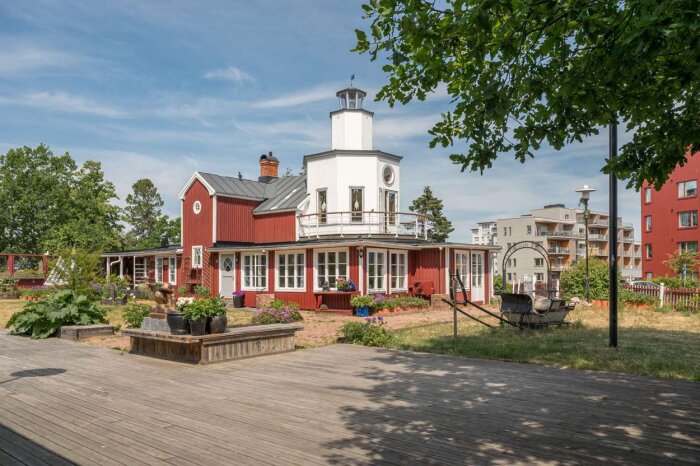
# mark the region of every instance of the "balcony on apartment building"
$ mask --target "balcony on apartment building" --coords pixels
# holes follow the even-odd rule
[[[555,247],[549,247],[547,250],[548,254],[557,255],[570,255],[571,251],[569,248]]]
[[[299,238],[304,239],[324,237],[384,237],[409,238],[427,240],[428,220],[425,216],[413,213],[384,211],[356,212],[332,212],[298,215],[298,227]]]
[[[609,223],[608,219],[602,219],[597,217],[593,217],[595,218],[589,219],[589,225],[591,226],[608,227]]]
[[[593,248],[591,248],[589,252],[590,257],[591,256],[602,257],[607,257],[608,255],[607,250],[603,249]]]
[[[560,272],[564,270],[566,266],[565,264],[561,263],[554,263],[550,265],[550,267],[551,271],[556,272]]]
[[[537,230],[537,236],[543,236],[557,238],[574,238],[578,239],[584,236],[576,233],[572,230],[557,229],[552,231],[544,230]]]
[[[608,235],[601,234],[595,233],[589,233],[588,237],[589,241],[607,241],[608,239]]]

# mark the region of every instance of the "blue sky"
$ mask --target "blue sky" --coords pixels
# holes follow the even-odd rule
[[[330,143],[329,112],[336,109],[335,91],[348,84],[350,74],[357,74],[355,84],[373,96],[385,80],[380,64],[350,51],[355,42],[354,28],[366,26],[359,1],[147,1],[26,1],[0,3],[0,152],[16,146],[47,144],[57,153],[68,151],[78,160],[99,159],[123,199],[136,179],[149,176],[159,186],[169,215],[179,215],[177,193],[194,170],[257,178],[259,154],[272,150],[284,167],[300,170],[302,155],[329,149]],[[439,93],[428,100],[390,109],[385,103],[367,102],[364,107],[375,112],[375,148],[405,156],[402,166],[401,204],[404,209],[426,184],[445,201],[447,215],[456,227],[451,240],[470,240],[470,230],[477,221],[519,215],[548,203],[578,204],[576,189],[586,183],[598,189],[592,196],[592,209],[607,210],[607,177],[600,172],[607,150],[607,133],[559,151],[544,148],[524,166],[506,154],[486,173],[461,173],[447,158],[448,150],[429,150],[427,131],[450,103]],[[620,210],[624,220],[634,222],[636,238],[640,238],[639,194],[620,185]]]

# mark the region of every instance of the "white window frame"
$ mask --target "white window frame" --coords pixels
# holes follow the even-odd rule
[[[200,269],[202,268],[203,260],[203,246],[193,246],[192,249],[192,268],[196,269]],[[199,251],[199,255],[196,254],[196,251]]]
[[[470,260],[470,273],[472,281],[472,286],[479,288],[484,287],[485,281],[484,277],[485,263],[485,254],[478,252],[471,255]],[[513,259],[514,265],[515,268],[515,259]]]
[[[645,203],[647,204],[651,203],[652,199],[652,194],[651,187],[646,187],[645,190]]]
[[[690,250],[693,251],[698,252],[700,249],[698,249],[699,242],[697,241],[682,241],[684,242],[679,242],[679,250],[682,251]],[[687,245],[692,244],[694,243],[695,245],[695,249],[689,249]]]
[[[163,271],[164,261],[162,256],[156,256],[155,261],[155,265],[154,276],[155,282],[164,283],[163,278],[164,276]]]
[[[646,217],[645,215],[645,231],[649,232],[650,231],[652,230],[652,217],[651,215],[647,215]]]
[[[456,250],[454,256],[455,266],[455,270],[461,279],[464,286],[467,291],[470,287],[471,282],[470,279],[470,270],[469,265],[470,257],[470,252],[465,250]],[[507,264],[510,265],[510,259]]]
[[[693,228],[698,226],[698,210],[692,210],[690,211],[684,211],[678,212],[679,228]],[[688,225],[683,225],[681,219],[684,214],[688,214]]]
[[[363,214],[365,206],[364,198],[365,196],[365,188],[362,186],[349,186],[350,210],[350,223],[363,223],[364,219],[364,214]],[[360,203],[361,203],[359,211],[355,211],[352,199],[352,195],[354,190],[359,190],[361,194],[360,197]]]
[[[267,291],[269,286],[269,254],[266,252],[255,251],[253,252],[245,252],[241,253],[241,290],[246,291]],[[246,259],[251,257],[251,262],[250,266],[253,267],[253,276],[251,277],[246,273]],[[256,281],[263,277],[265,280],[265,286],[255,286],[259,283]],[[265,262],[264,266],[259,263],[261,257],[265,257]],[[246,285],[246,279],[248,278],[252,278],[251,285]],[[257,272],[261,267],[264,272],[263,276],[257,273]]]
[[[693,197],[696,197],[698,188],[696,179],[692,179],[678,183],[678,198],[681,199]],[[690,183],[695,183],[695,193],[689,195],[686,185]],[[681,188],[683,192],[681,193]]]
[[[345,270],[345,274],[340,274],[338,268],[339,261],[337,259],[338,256],[336,254],[336,274],[335,279],[339,276],[344,276],[349,280],[350,264],[350,257],[349,248],[338,248],[336,249],[314,249],[313,252],[314,274],[314,280],[313,287],[314,291],[321,291],[323,286],[319,286],[318,261],[318,255],[322,253],[325,255],[324,261],[325,259],[324,265],[328,265],[328,253],[340,253],[342,252],[346,254]],[[331,289],[334,289],[334,285],[328,279]],[[325,277],[328,277],[327,273]]]
[[[368,293],[386,293],[387,287],[387,250],[383,249],[377,249],[367,248],[366,257],[367,283]],[[383,269],[383,274],[375,273],[374,275],[370,275],[370,254],[381,254],[383,258],[382,262],[377,261],[375,265],[375,271],[377,266],[381,266]],[[378,279],[381,279],[383,286],[381,287],[376,286]],[[375,280],[375,286],[371,287],[371,278]]]
[[[408,252],[404,250],[389,250],[388,263],[389,288],[391,292],[408,292]],[[392,271],[394,266],[393,261],[394,255],[398,260],[400,256],[404,256],[403,271],[403,276],[400,270],[401,264],[400,259],[396,265],[398,274],[395,276]],[[400,286],[394,287],[393,284],[393,279],[397,278],[397,284]],[[402,280],[401,284],[398,280]]]
[[[177,257],[169,257],[168,260],[168,268],[169,280],[170,284],[176,284],[177,280]]]
[[[283,251],[277,251],[275,254],[275,281],[276,279],[275,290],[295,292],[302,292],[306,291],[306,251],[302,250],[287,250]],[[290,266],[289,265],[288,261],[290,256],[294,259],[293,271],[293,279],[294,287],[289,287],[286,285],[287,273],[281,274],[280,269],[281,256],[284,256],[285,268]],[[302,263],[300,264],[297,261],[300,254],[302,258]],[[297,286],[298,278],[301,278],[301,287]],[[283,276],[285,280],[282,285],[280,280]],[[299,265],[302,267],[300,276],[299,273]]]

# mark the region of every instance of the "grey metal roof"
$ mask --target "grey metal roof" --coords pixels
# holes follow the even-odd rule
[[[304,200],[307,195],[306,182],[306,175],[294,176],[282,177],[277,180],[267,184],[265,194],[266,200],[256,207],[253,211],[254,214],[269,213],[293,210]]]
[[[242,179],[235,177],[223,176],[209,173],[199,172],[202,177],[214,190],[216,194],[260,200],[265,200],[265,195],[266,183],[262,183],[257,181]]]
[[[258,214],[278,212],[293,210],[306,198],[306,175],[290,176],[278,178],[266,183],[262,182],[208,173],[198,172],[202,177],[212,188],[216,194],[220,195],[250,199],[262,201],[252,212]]]

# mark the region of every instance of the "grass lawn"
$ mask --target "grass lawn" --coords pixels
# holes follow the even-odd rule
[[[608,348],[608,309],[578,307],[568,318],[573,324],[568,327],[521,331],[513,328],[501,328],[489,329],[464,317],[459,318],[459,336],[455,347],[451,322],[398,330],[394,332],[396,338],[391,347],[418,351],[451,354],[479,358],[504,360],[572,368],[610,371],[677,379],[700,381],[700,314],[683,314],[676,312],[660,312],[653,309],[624,308],[619,314],[618,349]],[[489,323],[498,323],[495,319],[490,318]]]

